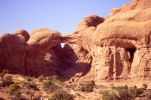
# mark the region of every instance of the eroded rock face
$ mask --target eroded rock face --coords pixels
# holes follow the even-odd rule
[[[25,62],[25,66],[27,73],[27,74],[32,75],[39,75],[41,74],[46,75],[50,75],[55,74],[55,71],[52,71],[53,67],[57,67],[55,66],[51,67],[51,65],[52,63],[50,63],[46,60],[45,59],[46,53],[47,55],[48,50],[58,45],[59,44],[61,39],[60,38],[60,33],[58,32],[47,29],[37,29],[39,30],[35,30],[31,33],[30,38],[27,42],[26,51]],[[53,53],[54,52],[50,53],[51,51],[48,53],[53,54]],[[54,62],[53,63],[58,63],[56,62],[58,61]]]
[[[88,51],[87,55],[90,55],[92,58],[92,63],[86,62],[91,66],[90,70],[86,76],[84,76],[84,79],[91,76],[93,80],[94,79],[98,81],[102,79],[123,79],[150,78],[151,67],[150,66],[151,61],[150,50],[151,45],[150,41],[151,29],[151,1],[149,0],[134,0],[134,1],[123,6],[122,8],[118,9],[114,9],[108,17],[103,21],[98,21],[99,23],[93,25],[91,24],[96,22],[93,18],[92,16],[84,18],[80,23],[76,31],[73,33],[75,37],[79,37],[79,41],[75,42],[78,46],[83,48]],[[80,52],[75,50],[77,54],[82,52]],[[77,60],[81,59],[82,61],[82,57]],[[89,21],[86,20],[90,20],[90,24]],[[100,19],[99,17],[96,18]],[[80,28],[79,27],[82,27],[82,29]]]
[[[134,0],[134,1],[125,5],[121,8],[112,10],[109,16],[105,18],[94,15],[89,16],[83,19],[79,24],[74,33],[67,35],[63,35],[58,32],[47,29],[39,29],[32,32],[30,36],[25,30],[19,30],[14,34],[5,34],[0,37],[0,59],[1,57],[0,66],[0,70],[7,69],[14,73],[18,73],[18,72],[29,75],[35,76],[43,74],[44,75],[56,75],[60,74],[61,77],[65,79],[71,79],[71,81],[89,80],[93,79],[97,81],[103,80],[122,79],[150,79],[151,77],[151,20],[151,0]],[[61,49],[60,43],[62,43],[65,42],[65,47]]]
[[[7,33],[5,34],[0,37],[0,71],[4,70],[2,69],[7,69],[11,71],[13,73],[21,73],[25,74],[24,66],[25,54],[26,41],[27,41],[29,36],[27,32],[24,30],[20,30],[15,33],[16,34],[11,34]]]
[[[17,31],[16,30],[15,34],[11,34],[7,33],[1,36],[0,39],[0,59],[1,57],[0,64],[0,71],[4,70],[5,69],[9,70],[12,73],[19,73],[33,76],[37,76],[42,74],[45,75],[52,75],[56,74],[57,67],[58,65],[57,64],[58,62],[53,60],[53,62],[49,60],[51,60],[58,57],[56,56],[55,50],[60,47],[60,37],[61,37],[59,32],[54,31],[47,29],[39,29],[32,32],[30,36],[29,36],[28,32],[22,29]],[[48,59],[47,55],[52,56]]]

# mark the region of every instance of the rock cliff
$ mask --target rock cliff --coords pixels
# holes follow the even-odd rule
[[[78,49],[82,49],[88,52],[87,53],[87,54],[81,57],[76,61],[86,62],[90,67],[90,71],[82,78],[87,79],[85,78],[91,79],[91,78],[96,80],[125,79],[135,79],[139,78],[144,79],[148,78],[147,79],[151,77],[151,61],[150,50],[151,44],[150,40],[151,30],[151,1],[149,0],[134,0],[134,1],[125,5],[121,8],[112,10],[112,11],[109,16],[105,18],[105,19],[95,15],[93,16],[89,16],[85,18],[82,20],[73,34],[74,37],[79,37],[78,41],[77,42],[76,40],[74,44],[70,43],[66,44],[72,48],[75,47],[77,48],[72,50],[74,50],[74,51],[77,55],[81,53],[82,53],[82,51],[78,51]],[[87,61],[91,58],[92,62]],[[85,58],[85,57],[89,55],[89,57]]]
[[[123,80],[132,79],[150,79],[151,77],[151,20],[151,0],[135,0],[120,8],[112,10],[109,16],[105,18],[94,15],[89,16],[85,18],[80,22],[75,31],[71,34],[64,35],[58,32],[47,29],[40,29],[32,31],[29,36],[28,32],[24,30],[19,30],[13,34],[6,33],[0,37],[0,70],[7,69],[14,73],[20,73],[33,76],[44,75],[60,75],[64,79],[71,79],[71,81],[83,80],[88,80],[93,79],[97,81],[102,80],[125,79]],[[60,43],[65,43],[65,45],[62,49]]]

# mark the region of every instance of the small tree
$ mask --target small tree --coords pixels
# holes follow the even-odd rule
[[[92,92],[95,85],[95,82],[93,81],[90,81],[86,82],[82,84],[79,85],[79,90],[83,92]]]
[[[10,85],[14,83],[12,80],[12,76],[9,75],[5,75],[2,79],[1,83],[0,84],[1,87],[5,87]]]
[[[16,98],[20,98],[21,97],[20,86],[16,84],[13,84],[9,86],[10,90],[9,88],[9,95],[11,95],[15,97]]]
[[[110,96],[109,92],[106,90],[101,90],[100,93],[100,95],[101,93],[103,98],[101,99],[106,100],[110,100],[111,97]]]
[[[61,88],[62,84],[57,78],[56,76],[49,76],[51,77],[46,77],[46,78],[43,82],[43,89],[46,91],[52,92],[57,90]]]
[[[63,91],[59,91],[55,93],[47,100],[74,100],[73,95],[72,95],[67,92]]]
[[[38,85],[33,82],[27,81],[29,82],[24,82],[23,87],[24,87],[28,89],[37,90],[39,90],[37,86]]]
[[[131,100],[132,98],[128,91],[128,89],[122,89],[118,91],[118,93],[120,97],[121,100]]]

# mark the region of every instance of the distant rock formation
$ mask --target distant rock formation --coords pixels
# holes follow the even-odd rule
[[[20,73],[28,75],[37,76],[42,74],[45,75],[60,75],[64,79],[71,79],[71,81],[86,80],[93,79],[97,81],[102,80],[125,79],[151,79],[151,22],[151,0],[134,0],[134,1],[125,5],[121,8],[112,10],[109,16],[105,18],[94,15],[89,16],[83,19],[79,24],[76,29],[74,33],[70,34],[64,35],[58,32],[47,29],[39,29],[32,32],[29,37],[28,32],[24,30],[20,30],[13,34],[5,34],[0,37],[0,72],[4,69],[8,69],[13,73]],[[60,43],[65,43],[65,47],[61,48]]]
[[[57,66],[53,64],[58,62],[57,61],[49,63],[49,62],[52,58],[50,57],[48,62],[45,58],[49,53],[55,56],[55,54],[53,53],[55,50],[56,47],[59,46],[61,38],[60,40],[60,36],[61,37],[59,32],[54,31],[46,29],[39,29],[34,31],[33,31],[30,36],[30,39],[28,32],[24,30],[19,30],[14,34],[5,34],[0,37],[0,59],[1,57],[0,64],[0,70],[6,69],[12,72],[13,73],[19,73],[33,76],[42,75],[40,74],[47,75],[52,75],[56,74],[55,70]],[[49,49],[52,48],[54,49]],[[55,48],[53,48],[54,46]],[[54,65],[51,65],[52,64]]]

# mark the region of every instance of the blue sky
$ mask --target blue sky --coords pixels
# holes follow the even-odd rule
[[[131,1],[132,0],[0,0],[0,34],[8,32],[11,33],[15,32],[16,30],[21,28],[25,29],[29,32],[33,29],[39,28],[43,28],[42,27],[51,29],[56,30],[63,33],[72,33],[78,24],[80,20],[86,16],[91,15],[107,16],[113,7],[114,8],[120,7],[124,4]]]

